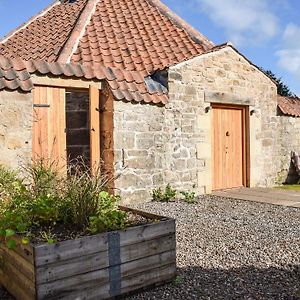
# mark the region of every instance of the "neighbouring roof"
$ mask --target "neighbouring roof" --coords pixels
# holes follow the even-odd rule
[[[278,96],[278,106],[281,112],[285,115],[297,117],[300,117],[300,98],[294,97],[288,97]]]
[[[26,60],[35,59],[43,59],[52,62],[56,60],[62,48],[69,37],[77,21],[80,14],[85,6],[85,1],[80,0],[72,4],[68,3],[59,5],[58,2],[54,3],[44,10],[38,15],[29,20],[28,22],[22,25],[12,32],[6,37],[0,41],[0,54],[12,58],[21,57]]]
[[[34,18],[22,27],[13,32],[0,43],[0,54],[13,58],[20,57],[26,60],[33,59],[42,59],[50,62],[59,61],[64,63],[71,62],[83,64],[100,64],[105,67],[112,67],[124,70],[141,72],[146,76],[160,70],[198,55],[214,46],[210,41],[173,13],[158,0],[78,0],[74,1],[56,1],[50,8]]]
[[[11,90],[20,90],[24,92],[30,92],[34,87],[32,80],[32,74],[41,75],[82,78],[88,80],[105,80],[116,99],[136,102],[157,103],[167,104],[167,89],[150,77],[145,78],[140,72],[136,71],[132,72],[103,66],[98,64],[88,65],[83,65],[71,63],[67,64],[56,62],[51,63],[39,60],[35,60],[25,61],[20,58],[12,59],[0,56],[0,91],[4,89]],[[149,85],[153,80],[153,84]]]

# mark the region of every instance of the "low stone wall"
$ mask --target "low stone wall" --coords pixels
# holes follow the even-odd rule
[[[33,116],[32,101],[32,95],[29,93],[20,93],[16,91],[1,91],[0,96],[0,164],[4,165],[10,168],[17,169],[31,162],[32,150],[32,120]]]

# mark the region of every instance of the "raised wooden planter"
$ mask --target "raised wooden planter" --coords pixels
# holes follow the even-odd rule
[[[122,207],[122,209],[153,219],[153,223],[129,228],[125,230],[116,231],[57,243],[52,245],[46,244],[32,246],[19,244],[13,251],[0,245],[0,283],[15,297],[20,300],[35,299],[108,299],[115,296],[125,294],[145,287],[170,281],[175,276],[176,268],[176,253],[175,224],[174,220]]]

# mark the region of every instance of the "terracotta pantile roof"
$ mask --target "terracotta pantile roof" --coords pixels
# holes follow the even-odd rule
[[[72,61],[84,64],[91,63],[100,63],[105,66],[116,67],[120,69],[133,70],[141,71],[150,74],[157,70],[161,70],[169,66],[200,54],[212,46],[210,42],[202,36],[197,39],[184,27],[181,20],[177,22],[172,18],[160,3],[159,1],[141,0],[99,0],[95,10],[75,53],[72,55]]]
[[[278,106],[281,112],[285,115],[297,117],[300,117],[300,98],[294,97],[286,97],[278,96]]]
[[[21,26],[4,38],[0,44],[0,54],[12,58],[21,57],[26,60],[35,59],[43,59],[53,63],[58,57],[60,52],[68,38],[80,15],[86,3],[86,0],[81,0],[74,3],[62,3],[58,1],[52,5],[47,9]]]
[[[13,90],[19,89],[25,92],[32,90],[33,86],[29,72],[27,70],[23,60],[19,59],[12,60],[4,57],[0,55],[0,91],[4,89]]]
[[[64,63],[71,61],[75,63],[88,64],[101,64],[106,67],[113,67],[130,71],[140,71],[146,75],[191,58],[204,52],[212,47],[212,43],[173,13],[158,0],[77,0],[72,3],[58,3],[31,21],[23,28],[7,38],[0,46],[0,54],[10,57],[19,56],[26,60],[33,59],[43,59],[51,62],[59,60]],[[66,52],[70,54],[68,58],[64,55],[59,55]],[[71,49],[70,41],[75,49]]]
[[[89,80],[93,79],[106,81],[116,99],[136,102],[157,103],[167,104],[167,90],[156,81],[150,77],[145,78],[141,72],[136,71],[132,72],[113,68],[105,67],[96,64],[92,65],[66,64],[56,62],[52,63],[39,60],[24,61],[20,58],[14,59],[10,59],[0,56],[0,90],[6,89],[10,90],[14,90],[18,89],[27,92],[31,91],[34,87],[31,78],[31,74],[50,75],[54,76],[73,77],[81,78]],[[151,88],[148,87],[150,81]]]
[[[159,71],[208,51],[214,46],[210,41],[177,16],[158,0],[74,0],[72,1],[58,1],[41,13],[17,29],[0,42],[0,54],[12,58],[20,57],[25,60],[33,60],[32,65],[40,64],[34,72],[68,76],[77,76],[83,71],[83,77],[96,76],[97,79],[106,80],[117,99],[125,99],[129,101],[139,101],[161,103],[167,103],[167,89],[153,77]],[[11,88],[16,87],[25,91],[30,88],[29,81],[19,79],[20,70],[13,68],[16,73],[14,78],[5,75],[1,77],[2,87]],[[51,65],[36,60],[60,63]],[[71,62],[77,65],[66,65],[65,70],[62,64]],[[61,67],[62,73],[58,74]],[[27,86],[23,86],[26,82]]]

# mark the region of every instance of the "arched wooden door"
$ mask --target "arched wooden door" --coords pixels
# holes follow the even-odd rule
[[[235,188],[236,187],[247,186],[247,136],[248,136],[247,132],[248,128],[247,124],[248,116],[247,118],[248,109],[247,107],[239,106],[235,106],[213,105],[213,164],[212,189],[215,190]]]

